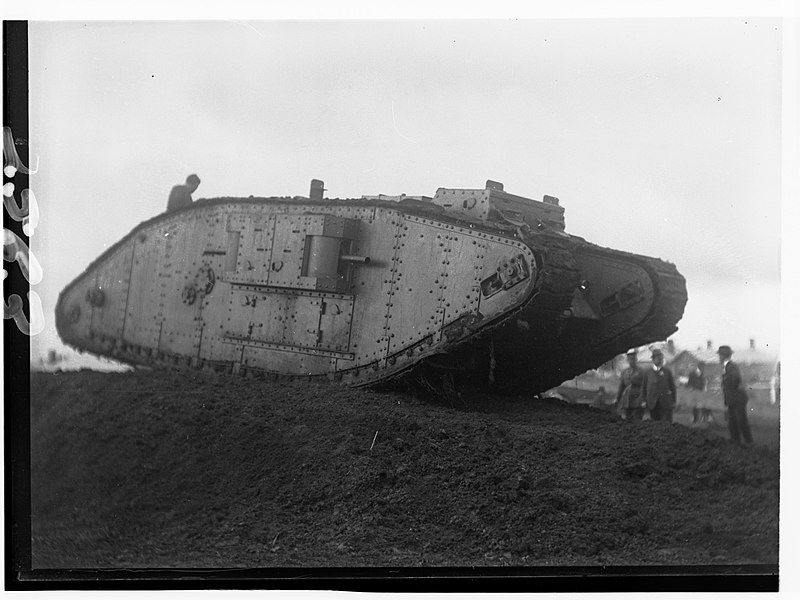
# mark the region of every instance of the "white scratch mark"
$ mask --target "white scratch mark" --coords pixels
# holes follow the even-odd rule
[[[256,28],[246,21],[236,21],[235,19],[234,23],[240,25],[244,26],[250,29],[263,39],[265,39],[265,36],[259,32]]]
[[[396,122],[394,106],[394,102],[392,100],[391,104],[393,124],[395,130],[398,135],[404,139],[412,143],[416,144],[417,142],[403,134],[398,128]]]
[[[377,429],[371,445],[370,447],[370,451],[372,451],[376,439],[378,434],[378,430]]]

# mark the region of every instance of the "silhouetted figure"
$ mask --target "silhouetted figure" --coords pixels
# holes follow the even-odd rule
[[[641,395],[641,388],[643,377],[643,372],[637,363],[637,353],[636,349],[630,349],[626,355],[629,366],[622,372],[621,379],[617,394],[617,406],[624,418],[631,420],[642,420],[644,411]]]
[[[698,423],[706,420],[709,412],[706,406],[705,395],[707,384],[706,378],[703,372],[705,364],[699,361],[694,370],[689,374],[687,384],[689,399],[689,403],[691,404],[693,413],[693,423]]]
[[[748,396],[742,385],[741,373],[737,364],[731,361],[732,353],[731,347],[722,345],[718,350],[719,362],[723,365],[722,376],[722,388],[725,405],[728,411],[728,423],[731,439],[738,444],[743,440],[745,445],[749,446],[752,442],[752,438],[747,417],[747,408]]]
[[[604,386],[600,386],[593,399],[593,407],[601,409],[605,409],[606,395],[606,391]]]
[[[196,174],[192,174],[187,177],[185,184],[177,185],[172,188],[168,199],[167,212],[177,210],[191,205],[193,200],[191,194],[196,190],[200,183],[200,179]]]

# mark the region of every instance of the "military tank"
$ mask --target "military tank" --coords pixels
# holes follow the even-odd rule
[[[142,223],[93,262],[61,292],[56,309],[56,327],[63,341],[77,350],[139,366],[207,369],[274,378],[321,380],[352,386],[374,385],[405,376],[454,385],[492,386],[500,391],[537,393],[596,367],[629,348],[664,339],[676,330],[687,299],[685,280],[670,262],[597,246],[565,231],[564,209],[552,195],[538,201],[506,192],[500,182],[488,181],[483,189],[438,189],[434,196],[363,196],[357,199],[325,199],[323,181],[312,180],[309,197],[229,198],[202,199],[181,210],[164,213]]]

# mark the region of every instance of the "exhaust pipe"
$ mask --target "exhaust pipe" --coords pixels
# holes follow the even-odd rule
[[[365,257],[353,255],[341,255],[340,260],[344,262],[354,263],[369,264],[370,262],[370,257]]]

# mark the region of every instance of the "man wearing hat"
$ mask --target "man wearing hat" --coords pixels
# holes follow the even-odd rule
[[[637,363],[637,349],[630,349],[626,355],[629,366],[621,373],[621,379],[617,394],[617,407],[625,419],[632,420],[641,420],[643,415],[643,409],[641,399],[641,387],[643,376],[643,372]]]
[[[661,349],[653,349],[652,354],[653,368],[645,370],[643,375],[641,397],[645,402],[652,420],[672,422],[673,411],[676,401],[676,389],[673,376],[670,370],[664,366],[664,357]]]
[[[193,201],[191,195],[196,190],[200,183],[200,178],[195,174],[191,174],[186,178],[186,183],[174,186],[171,191],[168,199],[167,212],[186,207],[191,205]]]
[[[719,347],[717,352],[722,369],[722,388],[725,405],[728,411],[728,423],[731,439],[738,444],[743,441],[748,447],[752,442],[752,438],[747,417],[747,408],[748,396],[742,385],[741,374],[738,365],[731,360],[733,352],[729,346],[724,345]]]

